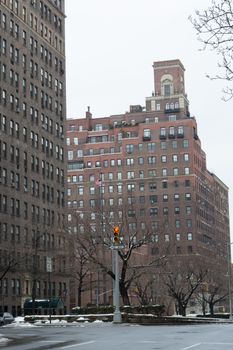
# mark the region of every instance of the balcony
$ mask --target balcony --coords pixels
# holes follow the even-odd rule
[[[169,139],[175,139],[175,136],[177,136],[173,133],[169,133],[168,136]]]
[[[180,108],[175,108],[173,109],[166,109],[163,111],[167,114],[171,114],[170,113],[174,114],[175,113],[179,113],[180,112]]]
[[[166,134],[160,134],[159,136],[160,140],[165,140],[166,138]]]
[[[151,135],[143,135],[143,141],[150,141],[151,139]]]
[[[184,133],[182,132],[178,132],[177,134],[177,138],[184,138]]]

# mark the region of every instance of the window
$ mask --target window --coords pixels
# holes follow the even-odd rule
[[[162,183],[162,188],[167,188],[168,186],[168,182],[165,180],[163,180]]]
[[[164,168],[162,170],[162,176],[167,176],[168,174],[167,170],[168,169]]]
[[[122,180],[122,172],[118,172],[117,175],[117,180]]]
[[[79,195],[83,195],[84,193],[84,187],[79,186],[77,189],[77,191]]]
[[[183,141],[183,148],[188,148],[189,146],[189,140],[185,139]]]
[[[160,144],[160,148],[163,150],[167,149],[167,145],[166,141],[162,141]]]
[[[144,172],[145,171],[141,170],[139,172],[139,178],[142,179],[144,178]]]
[[[126,161],[126,165],[133,165],[134,163],[134,158],[127,158]]]
[[[165,194],[163,196],[163,202],[168,202],[168,196],[169,195]]]
[[[144,192],[145,188],[144,183],[139,183],[139,191]]]
[[[188,162],[189,160],[189,154],[187,153],[186,152],[183,156],[185,162]]]
[[[150,129],[144,129],[143,132],[143,138],[144,140],[152,138],[151,137],[151,133]]]
[[[175,226],[176,228],[180,228],[180,224],[181,226],[180,221],[181,220],[175,220]]]
[[[165,242],[169,242],[169,234],[165,234],[164,236]]]
[[[68,160],[73,160],[73,151],[68,151]]]
[[[176,235],[176,240],[179,241],[181,240],[181,235],[182,234],[178,233]]]
[[[121,159],[117,159],[117,166],[119,166],[117,167],[122,166],[122,160]]]
[[[131,192],[135,190],[135,184],[129,184],[127,185],[127,189],[130,193]]]
[[[192,210],[193,209],[189,206],[186,206],[186,214],[189,214],[187,215],[191,214]]]
[[[130,144],[129,144],[127,145],[126,146],[126,153],[133,153],[134,149],[134,145]]]
[[[114,191],[114,186],[113,185],[109,185],[108,188],[109,193],[113,193]]]
[[[150,169],[152,170],[148,170],[148,177],[156,177],[156,170],[154,169]]]
[[[162,155],[161,157],[161,161],[162,163],[166,163],[167,161],[167,156],[166,155]]]
[[[190,173],[190,168],[189,167],[185,167],[184,169],[184,173],[185,175],[189,175]]]
[[[175,207],[174,210],[175,215],[176,214],[180,214],[180,207]]]
[[[157,186],[156,182],[152,182],[154,183],[149,183],[149,191],[153,192],[156,191],[157,187]]]
[[[138,151],[141,152],[143,151],[143,144],[139,143],[141,144],[138,144]]]
[[[156,162],[156,157],[154,156],[149,156],[148,159],[148,164],[155,164]]]
[[[113,173],[111,172],[108,173],[108,178],[109,180],[113,180]]]
[[[134,171],[128,171],[127,174],[127,179],[134,179],[135,176]]]
[[[179,201],[180,197],[180,195],[176,193],[175,195],[174,193],[174,201]]]
[[[158,208],[150,208],[150,216],[153,216],[158,214]]]
[[[123,188],[122,184],[118,184],[117,187],[117,191],[118,193],[122,193],[123,189]]]
[[[179,169],[178,168],[174,168],[173,171],[173,175],[175,176],[179,175]]]
[[[173,162],[178,162],[178,156],[179,155],[175,154],[171,156],[173,157],[172,158]]]
[[[185,193],[185,199],[187,200],[191,200],[191,194],[189,193]]]
[[[173,149],[177,149],[178,145],[177,144],[177,140],[173,140],[172,143],[172,147]]]
[[[163,209],[163,213],[164,215],[168,215],[169,209],[168,211],[168,207],[164,207]]]
[[[154,142],[152,144],[151,142],[147,144],[147,150],[150,152],[154,152],[156,150],[156,146]]]
[[[92,185],[89,189],[89,191],[90,195],[94,195],[95,193],[95,187],[93,186]]]
[[[189,228],[193,227],[192,226],[192,220],[191,219],[187,219],[186,222],[186,226]]]
[[[157,195],[151,195],[149,198],[150,202],[152,205],[156,203],[157,203]]]
[[[183,136],[184,134],[184,127],[182,126],[178,126],[178,131],[177,129],[178,136]]]
[[[171,139],[174,135],[175,137],[175,127],[171,126],[170,128],[169,126],[169,137],[171,137]],[[174,108],[174,105],[173,106]]]
[[[139,157],[138,159],[138,163],[139,165],[143,165],[144,163],[144,158],[143,157]]]
[[[161,137],[166,137],[166,128],[162,127],[161,129],[160,127],[160,137],[163,138]]]
[[[192,233],[188,233],[187,236],[187,240],[190,241],[193,239]]]

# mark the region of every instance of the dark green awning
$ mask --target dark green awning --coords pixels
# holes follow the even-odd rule
[[[24,309],[32,309],[33,307],[36,309],[47,309],[51,308],[54,309],[58,308],[62,308],[65,306],[60,298],[51,298],[51,300],[47,299],[37,299],[33,301],[32,299],[26,299],[24,303]],[[33,305],[34,303],[34,307]]]

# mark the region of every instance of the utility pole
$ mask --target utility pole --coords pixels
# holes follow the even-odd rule
[[[124,248],[124,246],[121,241],[120,236],[120,230],[119,226],[115,226],[113,232],[114,233],[113,238],[113,244],[111,248],[113,249],[113,255],[114,259],[113,270],[115,274],[114,293],[113,300],[113,304],[115,308],[114,311],[113,319],[113,323],[121,323],[122,319],[120,309],[120,299],[119,278],[119,257],[118,250],[122,248]]]
[[[119,267],[118,254],[118,250],[116,249],[114,250],[115,260],[115,281],[114,296],[115,308],[113,318],[113,322],[116,323],[121,323],[122,321],[120,309],[120,299],[119,280]]]

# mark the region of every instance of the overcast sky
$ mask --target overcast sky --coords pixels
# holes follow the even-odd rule
[[[222,90],[225,86],[225,81],[209,80],[205,75],[217,73],[217,55],[213,52],[200,50],[201,44],[197,39],[195,31],[188,19],[189,15],[195,15],[195,10],[207,9],[212,0],[66,0],[66,16],[67,96],[67,118],[83,118],[88,105],[94,117],[105,117],[113,114],[124,113],[131,104],[138,104],[145,105],[145,97],[150,96],[153,90],[153,72],[152,65],[154,61],[174,59],[180,59],[185,67],[186,89],[189,98],[191,115],[196,117],[198,125],[198,133],[207,156],[207,168],[216,174],[230,189],[230,217],[233,221],[233,100],[225,103],[222,99]]]

